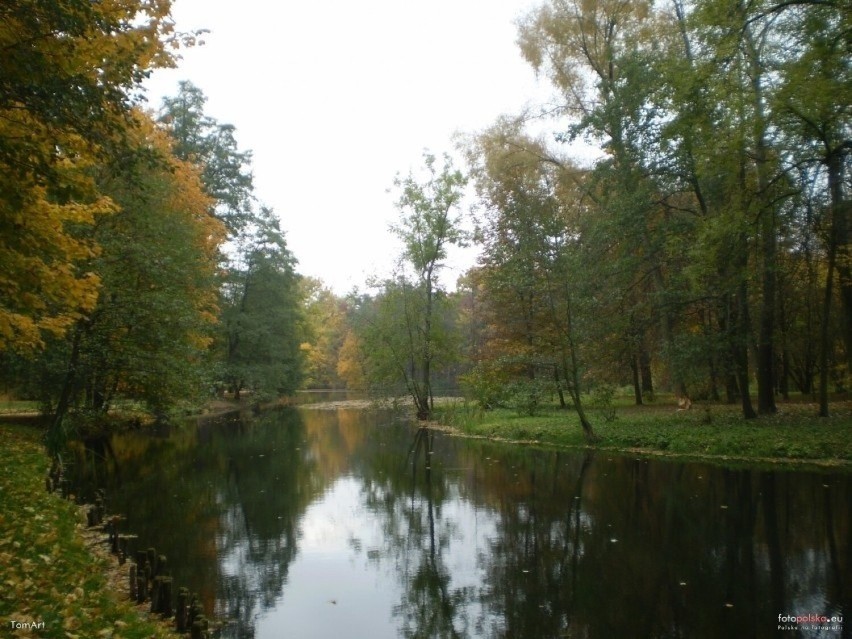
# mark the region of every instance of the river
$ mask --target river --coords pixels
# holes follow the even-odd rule
[[[852,477],[847,474],[810,470],[723,467],[590,452],[560,452],[457,438],[411,426],[383,412],[284,408],[245,420],[232,416],[165,431],[116,435],[78,451],[74,471],[77,492],[90,496],[96,487],[106,490],[109,511],[126,515],[125,529],[139,536],[134,545],[166,554],[175,583],[199,594],[207,612],[227,620],[222,638],[282,638],[511,637],[525,639],[568,637],[849,637],[852,623],[801,620],[806,615],[845,618],[852,605]]]

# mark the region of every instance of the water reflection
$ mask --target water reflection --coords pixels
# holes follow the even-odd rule
[[[848,476],[808,472],[744,470],[587,454],[545,452],[456,439],[390,422],[391,417],[357,412],[287,409],[247,421],[211,422],[160,437],[122,435],[78,455],[81,490],[105,484],[113,511],[124,512],[141,548],[153,546],[168,556],[175,582],[201,593],[207,609],[229,619],[225,637],[665,637],[776,637],[779,614],[848,614],[850,606],[852,482]],[[836,631],[784,631],[784,636],[849,636],[851,623]]]

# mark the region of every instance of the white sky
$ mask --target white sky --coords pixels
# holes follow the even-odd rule
[[[254,151],[255,196],[278,213],[301,274],[319,277],[338,293],[344,293],[374,274],[386,273],[398,250],[386,228],[397,216],[389,190],[395,175],[418,167],[425,147],[437,154],[453,151],[452,134],[483,130],[504,113],[514,114],[546,94],[546,82],[538,82],[517,48],[515,20],[538,3],[533,0],[347,0],[273,2],[266,0],[174,0],[173,13],[178,31],[206,28],[205,45],[184,51],[177,70],[157,71],[147,84],[150,107],[157,108],[163,95],[175,95],[179,80],[189,80],[207,95],[206,113],[222,123],[234,124],[240,149]],[[443,277],[448,285],[473,261],[470,251],[454,258],[459,268]]]

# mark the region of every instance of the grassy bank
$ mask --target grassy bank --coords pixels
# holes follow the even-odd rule
[[[818,463],[852,468],[852,402],[833,403],[831,418],[816,418],[816,405],[799,403],[781,404],[777,415],[747,421],[742,419],[737,407],[713,404],[695,405],[689,411],[677,411],[673,404],[592,408],[588,412],[599,440],[595,447],[606,450],[725,460]],[[459,403],[454,405],[436,407],[435,421],[463,435],[564,447],[586,447],[576,413],[547,406],[534,416],[522,415],[510,409],[483,410],[473,404]]]
[[[157,624],[144,620],[128,601],[120,601],[109,585],[107,560],[94,555],[82,538],[83,524],[79,508],[58,496],[46,492],[45,483],[48,461],[39,441],[39,432],[29,428],[0,423],[0,440],[4,445],[4,459],[0,467],[0,618],[5,636],[22,637],[133,639],[175,637]]]

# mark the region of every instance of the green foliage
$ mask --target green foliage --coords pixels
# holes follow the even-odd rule
[[[233,125],[221,124],[204,113],[205,96],[201,90],[188,82],[182,82],[177,97],[165,99],[159,120],[169,129],[177,156],[200,165],[204,190],[213,203],[212,211],[227,229],[229,249],[220,257],[224,272],[220,295],[220,329],[214,354],[216,382],[226,387],[239,398],[241,393],[249,390],[257,400],[294,392],[301,382],[303,373],[303,355],[300,348],[304,335],[301,292],[295,268],[296,261],[289,249],[275,213],[268,207],[258,206],[254,197],[251,170],[251,153],[239,150]]]
[[[617,419],[616,407],[614,401],[616,392],[616,388],[612,385],[606,384],[599,384],[592,389],[590,395],[590,407],[597,410],[607,423],[611,422]]]
[[[599,424],[595,431],[601,439],[594,445],[597,449],[649,454],[664,454],[678,457],[710,459],[725,463],[769,461],[818,462],[852,467],[852,444],[847,436],[852,425],[852,412],[847,405],[838,406],[833,416],[827,420],[816,417],[813,403],[784,403],[777,415],[761,421],[759,427],[742,421],[735,406],[712,405],[712,422],[708,425],[705,412],[700,405],[688,411],[677,411],[675,403],[652,407],[626,407],[619,409],[619,419]],[[549,404],[541,407],[540,415],[520,417],[510,408],[477,412],[473,407],[463,411],[449,411],[453,421],[444,420],[444,406],[436,410],[436,419],[457,429],[463,434],[518,441],[534,440],[542,444],[563,447],[584,447],[588,445],[577,430],[569,427],[566,413]]]
[[[740,400],[743,417],[754,418],[749,389],[756,379],[760,415],[773,414],[777,387],[786,394],[793,379],[804,392],[814,391],[814,377],[820,373],[821,413],[828,413],[825,398],[838,361],[852,367],[852,291],[846,235],[849,220],[842,183],[849,171],[850,143],[847,48],[842,45],[849,23],[838,4],[751,4],[732,8],[724,2],[655,4],[610,2],[566,3],[554,0],[532,10],[520,23],[519,42],[524,58],[551,81],[562,101],[556,140],[597,142],[604,154],[585,171],[571,165],[553,145],[525,133],[524,118],[503,118],[467,145],[479,201],[477,234],[483,257],[466,279],[478,316],[465,321],[477,330],[472,355],[476,364],[508,357],[527,364],[513,372],[517,379],[539,375],[549,366],[582,412],[580,385],[633,383],[636,401],[655,388],[693,397]],[[488,406],[492,401],[487,381],[478,371],[467,386]]]
[[[32,382],[49,412],[60,422],[71,407],[95,415],[107,413],[117,398],[141,400],[152,414],[164,416],[176,402],[201,395],[205,386],[205,359],[215,314],[216,259],[223,232],[221,225],[207,214],[208,203],[193,167],[170,158],[166,135],[147,121],[141,121],[134,133],[136,148],[144,150],[111,171],[103,170],[98,184],[120,208],[116,213],[101,221],[91,233],[100,253],[86,262],[85,267],[98,274],[101,282],[98,299],[91,312],[75,324],[65,340],[55,339],[30,363]]]
[[[178,95],[164,99],[158,119],[169,131],[174,142],[174,152],[177,157],[200,167],[206,192],[212,198],[216,216],[225,223],[232,237],[244,232],[253,219],[253,180],[251,172],[252,152],[239,150],[233,125],[220,123],[203,112],[207,98],[201,90],[190,82],[184,81],[179,84]]]
[[[506,404],[520,415],[534,416],[539,413],[544,402],[549,400],[553,393],[553,384],[536,379],[516,379],[508,384]]]
[[[248,390],[260,399],[292,393],[300,384],[302,375],[302,314],[301,294],[295,269],[295,261],[287,246],[278,222],[271,210],[264,209],[254,221],[254,235],[242,254],[242,260],[230,269],[221,303],[223,336],[221,342],[223,362],[221,374],[228,388],[239,398],[241,392]]]
[[[390,388],[401,386],[414,402],[418,419],[428,419],[433,405],[433,379],[437,368],[454,360],[455,326],[453,300],[445,294],[439,280],[439,272],[446,258],[448,246],[462,243],[464,238],[455,210],[461,200],[465,179],[461,172],[455,169],[449,156],[445,155],[440,170],[436,167],[436,157],[426,152],[424,156],[425,178],[420,182],[411,174],[405,178],[396,177],[395,185],[400,191],[397,207],[400,215],[400,223],[392,229],[403,242],[403,252],[398,270],[394,277],[383,282],[380,294],[359,315],[359,337],[366,354],[366,372],[370,385]]]
[[[460,378],[461,385],[466,397],[473,399],[484,409],[488,410],[505,405],[508,397],[508,377],[500,368],[492,366],[485,362],[479,362],[471,371]]]

